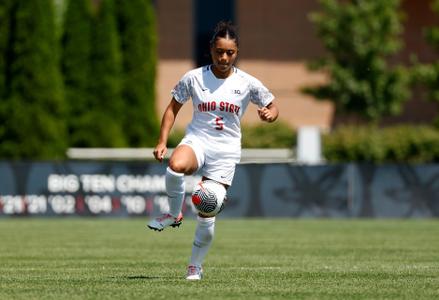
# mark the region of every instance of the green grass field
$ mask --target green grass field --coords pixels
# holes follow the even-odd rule
[[[229,220],[218,218],[215,240],[204,266],[205,276],[201,282],[188,282],[184,279],[196,221],[186,220],[179,229],[168,229],[159,233],[145,229],[146,219],[0,219],[0,299],[418,299],[439,299],[439,220],[319,220],[267,219]]]

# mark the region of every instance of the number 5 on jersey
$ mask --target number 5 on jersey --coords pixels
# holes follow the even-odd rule
[[[224,128],[224,124],[223,117],[217,117],[215,120],[215,125],[216,123],[215,129],[218,130],[223,130]]]

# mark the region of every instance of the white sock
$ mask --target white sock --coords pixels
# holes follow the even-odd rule
[[[185,188],[184,173],[178,173],[174,171],[168,167],[166,171],[165,181],[166,185],[166,188],[170,210],[169,212],[172,216],[177,217],[181,211],[184,199],[185,193]]]
[[[198,216],[198,223],[196,228],[194,241],[192,249],[192,253],[190,261],[190,265],[201,266],[206,255],[210,247],[213,240],[214,234],[215,221],[215,217],[203,218]]]

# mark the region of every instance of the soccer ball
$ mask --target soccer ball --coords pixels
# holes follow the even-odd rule
[[[226,191],[225,187],[221,184],[213,180],[206,180],[198,183],[194,188],[192,195],[192,202],[197,211],[203,216],[208,217],[212,217],[218,214],[223,209],[224,205],[224,200],[226,195]]]

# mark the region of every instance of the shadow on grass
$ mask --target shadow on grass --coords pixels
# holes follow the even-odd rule
[[[179,277],[177,276],[156,276],[138,275],[134,275],[132,276],[124,276],[124,279],[133,280],[155,280],[172,279],[179,279]]]

